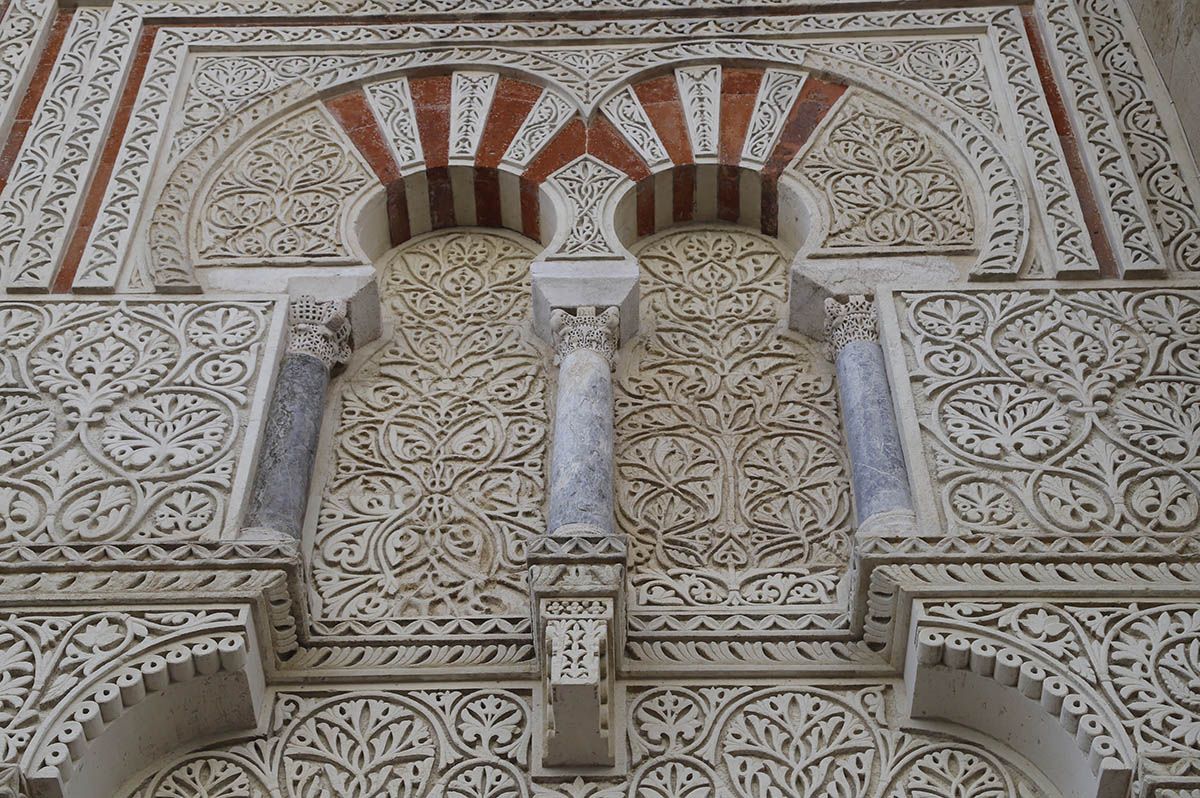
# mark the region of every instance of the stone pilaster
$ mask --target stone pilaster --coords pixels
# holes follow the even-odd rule
[[[843,419],[849,451],[859,536],[910,531],[916,526],[909,484],[882,351],[878,336],[874,302],[861,294],[841,300],[830,298],[825,301],[826,337],[836,364]]]
[[[552,456],[547,534],[531,542],[529,549],[530,579],[545,697],[541,721],[542,766],[549,768],[604,768],[613,766],[618,738],[616,730],[617,711],[612,699],[618,658],[623,642],[623,587],[626,550],[624,539],[614,531],[613,450],[614,446],[612,370],[619,339],[619,311],[584,307],[572,313],[556,308],[552,315],[556,362],[559,368]]]
[[[351,330],[345,301],[319,301],[307,295],[293,300],[289,308],[288,342],[268,413],[265,434],[249,510],[243,532],[244,537],[270,535],[300,538],[331,370],[349,359]]]

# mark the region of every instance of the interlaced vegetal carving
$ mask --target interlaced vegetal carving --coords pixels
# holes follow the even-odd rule
[[[846,559],[849,498],[834,389],[829,366],[809,340],[781,331],[786,263],[770,241],[751,233],[692,229],[665,235],[641,248],[643,333],[619,366],[616,393],[618,516],[620,527],[630,535],[632,599],[636,605],[695,609],[723,606],[793,607],[827,602]]]
[[[392,337],[348,374],[341,385],[331,473],[325,488],[315,534],[312,572],[316,613],[323,618],[469,617],[528,614],[523,550],[528,537],[543,532],[544,460],[548,440],[544,356],[525,336],[529,306],[528,267],[534,252],[505,234],[456,231],[422,239],[395,252],[382,267],[380,287]]]
[[[938,148],[930,136],[905,122],[898,112],[857,94],[848,97],[813,147],[801,158],[797,172],[817,187],[828,202],[831,216],[823,245],[828,248],[879,246],[927,248],[950,248],[970,246],[974,240],[974,214],[959,171]]]
[[[0,304],[0,505],[0,542],[86,542],[215,537],[237,520],[228,517],[230,495],[249,464],[241,452],[274,302],[169,302],[130,299],[104,302],[9,302]]]
[[[900,302],[917,409],[932,475],[939,489],[939,512],[950,533],[1045,535],[1169,535],[1192,531],[1200,516],[1200,404],[1200,381],[1195,376],[1200,357],[1200,297],[1196,292],[1165,290],[936,292],[904,294]]]
[[[196,257],[206,261],[277,258],[346,258],[352,254],[343,236],[342,222],[347,205],[372,182],[372,177],[352,153],[354,147],[342,141],[331,120],[315,107],[286,119],[223,164],[206,196],[200,199],[196,216]]]
[[[824,306],[826,315],[824,329],[826,339],[835,359],[845,346],[854,341],[878,341],[878,333],[875,307],[873,301],[862,295],[853,295],[842,301],[832,297],[825,300]]]
[[[1051,798],[1016,765],[981,745],[928,732],[898,731],[893,724],[895,698],[888,686],[761,688],[715,685],[707,686],[639,688],[630,695],[628,713],[638,723],[628,738],[630,765],[628,777],[529,777],[531,711],[527,693],[497,689],[432,689],[405,691],[283,692],[278,694],[267,732],[247,740],[213,744],[171,761],[127,793],[131,798],[224,798],[230,796],[313,798],[333,793],[349,798],[453,796],[459,798],[679,798],[727,795],[736,798],[837,795],[894,798]]]
[[[619,322],[618,309],[614,307],[608,307],[597,313],[596,307],[581,307],[574,314],[558,308],[553,310],[551,323],[554,336],[556,362],[560,362],[572,352],[581,349],[588,349],[596,352],[607,359],[610,364],[614,363],[618,341],[618,326]]]
[[[343,300],[319,301],[310,296],[300,296],[289,304],[289,325],[287,350],[289,354],[304,354],[318,359],[329,369],[348,360],[351,352],[351,327],[347,317],[347,303]]]

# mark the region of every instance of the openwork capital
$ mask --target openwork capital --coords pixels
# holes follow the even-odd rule
[[[596,307],[579,307],[574,314],[557,307],[552,312],[551,321],[555,350],[555,364],[561,363],[571,352],[582,349],[589,349],[602,355],[612,367],[615,363],[615,357],[619,339],[619,310],[615,307],[608,307],[598,312]]]
[[[877,319],[875,305],[871,299],[863,295],[852,295],[843,300],[830,297],[825,300],[825,336],[835,359],[846,345],[855,341],[863,341],[874,342],[878,341]]]
[[[321,301],[312,296],[304,295],[294,299],[289,306],[288,354],[306,354],[319,360],[329,369],[348,360],[351,353],[350,337],[351,327],[348,318],[347,303],[343,300]]]

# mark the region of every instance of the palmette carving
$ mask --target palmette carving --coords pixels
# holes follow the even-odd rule
[[[816,143],[800,160],[796,172],[819,188],[829,205],[832,216],[822,245],[827,248],[864,247],[900,247],[930,249],[968,247],[974,242],[975,218],[959,171],[938,148],[932,138],[904,121],[897,111],[856,93],[845,100]]]
[[[849,494],[830,368],[806,339],[778,332],[786,264],[772,243],[754,234],[730,231],[696,230],[665,235],[641,247],[643,325],[651,332],[638,340],[620,365],[616,390],[617,423],[618,520],[630,537],[632,604],[689,610],[725,606],[795,607],[830,602],[832,586],[846,559]]]
[[[393,331],[390,340],[347,375],[342,385],[331,476],[325,488],[315,534],[312,573],[316,616],[325,619],[354,619],[528,615],[523,559],[526,539],[542,532],[543,461],[548,438],[543,355],[525,338],[525,320],[529,311],[528,266],[534,252],[511,237],[492,233],[442,233],[413,242],[396,252],[381,273],[381,294]]]
[[[7,542],[86,542],[215,537],[228,529],[230,495],[245,473],[245,430],[262,376],[259,372],[274,302],[163,302],[126,300],[111,302],[6,303],[0,307],[0,337],[8,350],[0,356],[0,438],[0,461],[6,466],[0,481],[0,540]]]
[[[196,257],[204,261],[316,258],[348,258],[352,253],[343,236],[343,220],[346,206],[371,184],[371,176],[352,153],[353,147],[342,141],[332,121],[316,107],[292,116],[242,150],[223,166],[195,212]]]
[[[1200,386],[1193,375],[1200,358],[1200,299],[1195,292],[1162,290],[905,293],[901,301],[917,409],[932,475],[940,489],[940,514],[951,533],[1063,536],[1090,534],[1172,535],[1189,531],[1200,518],[1200,484],[1197,477],[1200,416],[1195,409]]]
[[[277,693],[267,732],[245,740],[217,743],[183,754],[120,794],[125,798],[259,798],[260,793],[290,798],[323,798],[332,791],[346,798],[377,798],[383,794],[416,798],[699,798],[726,795],[735,798],[815,798],[824,795],[942,798],[1053,798],[999,751],[935,733],[896,731],[893,690],[887,685],[770,688],[728,685],[635,688],[628,699],[630,769],[628,775],[529,777],[531,697],[524,691],[472,687],[402,691],[289,691]]]

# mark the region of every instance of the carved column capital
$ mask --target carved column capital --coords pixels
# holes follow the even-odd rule
[[[851,295],[842,300],[831,297],[825,300],[825,335],[835,359],[846,344],[856,341],[878,342],[877,319],[874,301],[863,295]]]
[[[348,360],[351,352],[350,338],[351,328],[348,318],[347,302],[343,300],[321,301],[312,296],[304,295],[293,299],[289,306],[289,323],[287,353],[308,355],[320,361],[329,369]]]
[[[573,314],[562,308],[552,309],[551,325],[555,350],[555,364],[561,363],[571,352],[582,349],[591,349],[604,357],[612,367],[619,341],[619,313],[617,307],[608,307],[598,311],[594,306],[579,307]]]

